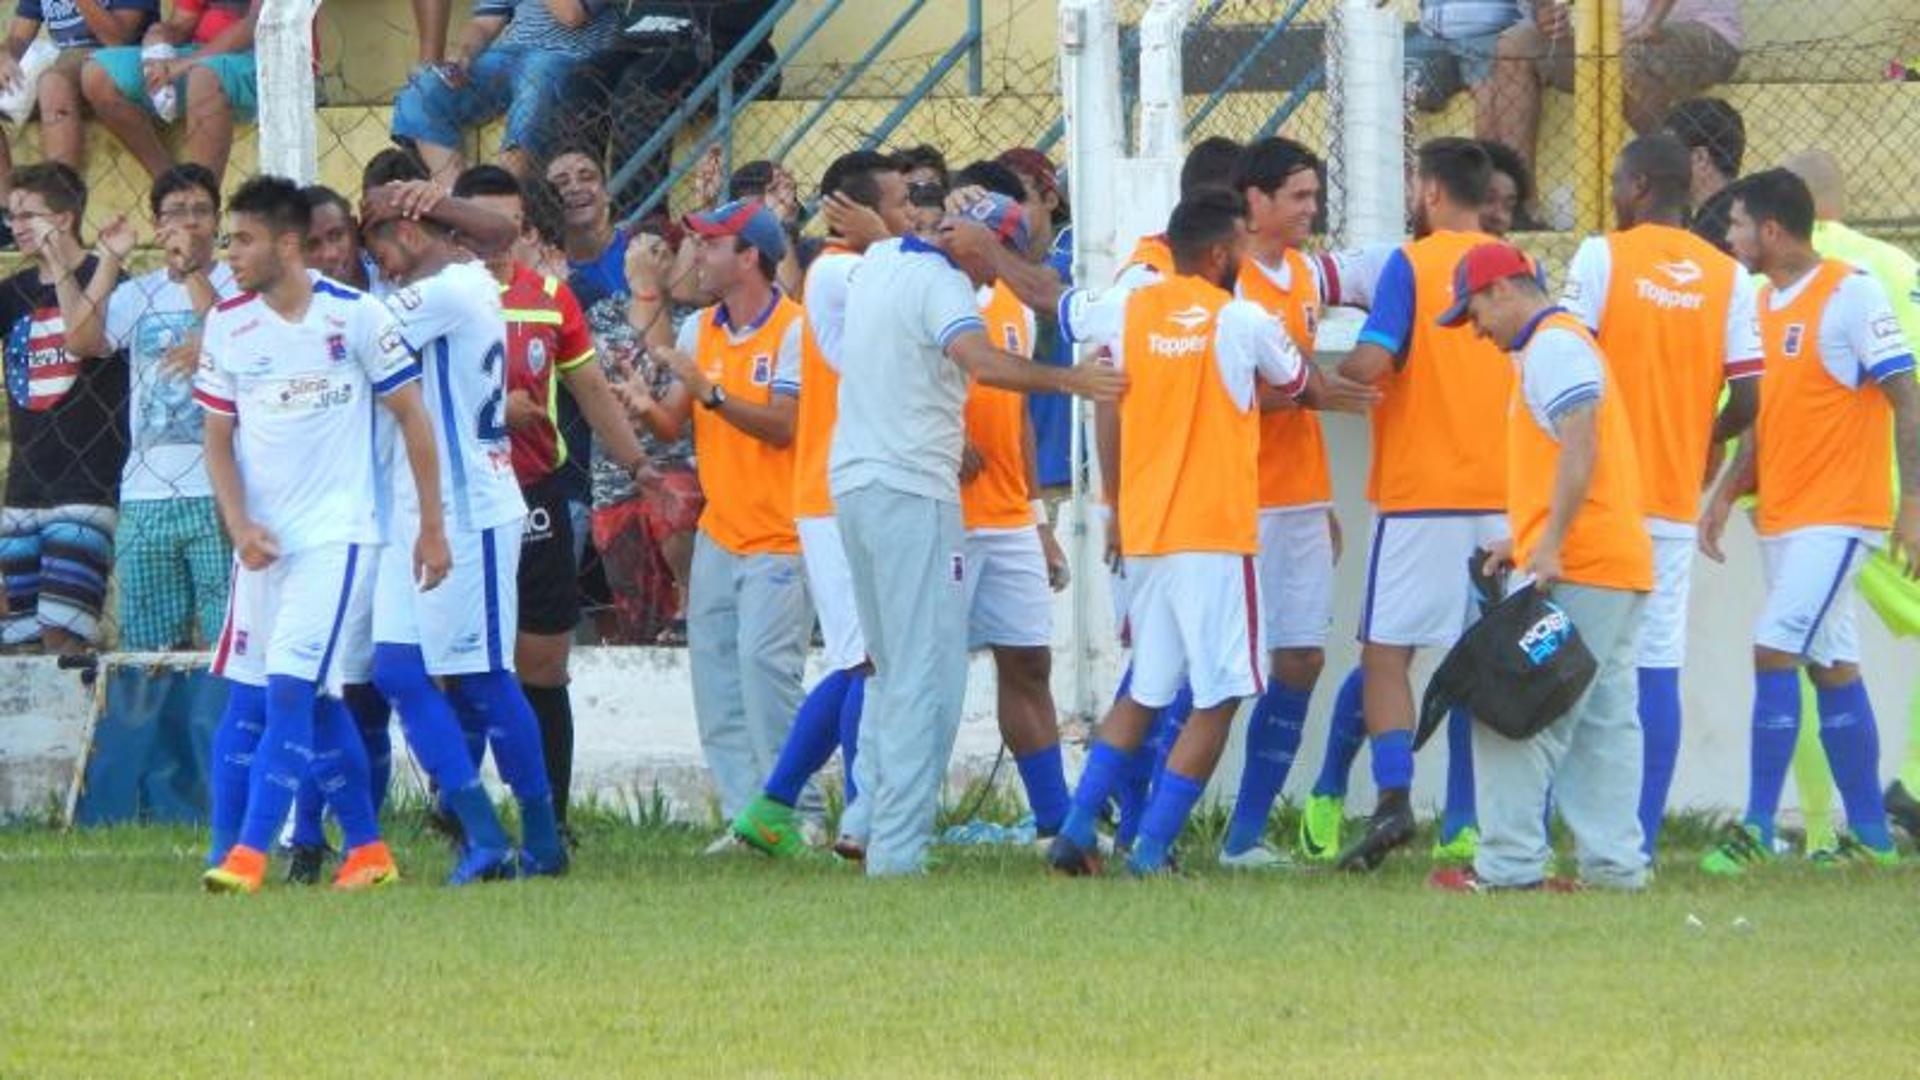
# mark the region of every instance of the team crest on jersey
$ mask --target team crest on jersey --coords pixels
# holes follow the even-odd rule
[[[1018,354],[1024,351],[1021,347],[1018,328],[1009,322],[1002,325],[1004,350],[1010,353]]]
[[[1319,321],[1319,309],[1311,305],[1303,307],[1303,318],[1306,335],[1310,338],[1316,335]]]
[[[1782,351],[1785,357],[1798,358],[1802,351],[1805,328],[1805,324],[1797,322],[1786,326],[1783,334]]]
[[[961,553],[953,553],[950,557],[950,578],[952,583],[959,584],[964,582],[965,572],[965,556]]]
[[[761,354],[753,357],[751,379],[752,384],[756,386],[765,386],[770,385],[773,379],[773,358],[769,355]]]
[[[542,338],[534,337],[527,343],[526,356],[527,366],[534,375],[540,375],[545,367],[547,359],[547,350],[545,342]]]
[[[232,650],[234,655],[243,656],[247,655],[248,641],[248,631],[243,629],[236,629],[233,634],[233,645]]]
[[[328,334],[326,339],[327,349],[330,360],[335,363],[340,363],[346,361],[348,354],[347,344],[344,334]]]

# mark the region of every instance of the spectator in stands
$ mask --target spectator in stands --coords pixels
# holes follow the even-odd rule
[[[1025,206],[1037,254],[1054,270],[1063,283],[1070,283],[1072,258],[1069,210],[1056,168],[1043,152],[1029,146],[1005,151],[997,159],[1016,173],[1026,190]],[[1073,404],[1069,395],[1029,393],[1028,408],[1033,427],[1039,481],[1043,489],[1059,489],[1071,483],[1071,426],[1073,422]],[[1071,366],[1074,361],[1074,347],[1061,336],[1054,313],[1036,311],[1035,359],[1058,366]]]
[[[1407,30],[1404,57],[1405,84],[1415,107],[1426,112],[1439,112],[1453,97],[1464,90],[1472,91],[1483,115],[1486,110],[1480,100],[1491,86],[1489,76],[1498,40],[1503,33],[1520,22],[1523,16],[1522,0],[1420,0],[1418,22]]]
[[[1532,173],[1524,159],[1510,147],[1496,141],[1480,140],[1494,167],[1487,202],[1482,211],[1482,228],[1492,235],[1503,238],[1516,229],[1525,230],[1535,228],[1532,215],[1535,188]]]
[[[8,219],[27,265],[0,284],[0,327],[9,410],[5,493],[0,508],[0,571],[6,587],[6,614],[0,620],[0,645],[39,645],[43,651],[65,655],[80,652],[100,641],[100,617],[106,596],[120,475],[126,456],[124,411],[128,387],[124,356],[85,361],[69,353],[56,283],[71,276],[85,289],[102,270],[100,258],[84,251],[79,235],[88,196],[83,178],[68,165],[50,162],[21,168],[6,199]]]
[[[564,247],[564,225],[559,196],[551,184],[542,177],[535,177],[523,182],[523,202],[526,228],[514,247],[515,260],[542,274],[564,280],[569,276],[569,269]]]
[[[720,180],[723,160],[722,148],[715,144],[694,171],[695,205],[702,210],[740,199],[762,199],[772,209],[790,240],[778,266],[777,284],[790,296],[799,296],[801,281],[798,228],[801,209],[794,177],[778,163],[762,159],[743,164],[726,178],[723,199]],[[677,306],[704,307],[718,300],[705,292],[696,273],[697,245],[689,241],[679,245],[668,285],[670,297]]]
[[[38,74],[36,91],[41,130],[41,149],[45,159],[81,169],[84,161],[85,135],[82,117],[81,71],[96,48],[135,42],[157,13],[158,0],[19,0],[4,47],[0,49],[0,90],[14,90],[28,78],[22,64],[44,25],[57,54]],[[0,198],[9,191],[12,160],[8,138],[0,132]]]
[[[190,163],[171,167],[154,182],[148,199],[165,264],[147,273],[115,284],[138,236],[123,216],[102,231],[97,246],[98,268],[84,289],[72,275],[62,276],[55,286],[61,309],[67,316],[67,352],[87,360],[127,353],[131,393],[127,415],[130,450],[122,473],[115,550],[120,648],[132,651],[157,651],[211,644],[223,626],[232,559],[203,461],[200,408],[192,398],[192,374],[198,355],[198,326],[215,303],[237,292],[231,268],[214,254],[220,204],[219,180],[205,167]]]
[[[1715,98],[1697,98],[1679,103],[1667,115],[1662,125],[1690,149],[1692,162],[1690,201],[1692,232],[1730,254],[1728,237],[1733,181],[1740,175],[1745,151],[1746,135],[1742,115],[1725,101]]]
[[[358,221],[352,205],[344,195],[324,185],[311,185],[301,191],[309,209],[310,223],[306,244],[307,265],[333,280],[362,291],[375,292],[380,281],[377,266],[360,244]]]
[[[585,312],[603,370],[632,418],[660,480],[643,491],[604,457],[582,424],[562,424],[573,462],[591,463],[591,473],[582,472],[568,496],[592,507],[590,530],[613,606],[613,641],[637,644],[683,640],[684,588],[690,574],[694,530],[704,503],[691,462],[691,440],[664,408],[672,394],[684,393],[665,366],[652,364],[640,345],[649,331],[666,334],[661,340],[671,346],[673,327],[664,307],[673,246],[655,233],[632,234],[612,223],[612,209],[600,163],[584,149],[567,149],[550,161],[546,174],[561,199],[564,244],[570,268],[569,283]],[[637,244],[647,256],[641,260],[632,250]]]
[[[1739,0],[1621,0],[1625,117],[1635,132],[1645,133],[1657,128],[1673,102],[1729,80],[1738,64],[1742,30]],[[1572,91],[1574,39],[1571,5],[1567,0],[1530,0],[1531,15],[1500,35],[1489,90],[1479,97],[1476,134],[1510,145],[1529,163],[1534,163],[1543,86]]]
[[[518,176],[532,175],[534,163],[552,151],[566,125],[562,107],[565,87],[574,71],[589,57],[612,46],[620,34],[622,6],[581,0],[480,0],[446,62],[418,72],[396,99],[392,124],[393,136],[415,144],[434,177],[450,184],[464,166],[459,147],[463,131],[505,114],[505,130],[497,161]]]
[[[254,36],[261,0],[176,0],[172,14],[148,29],[141,44],[101,49],[89,59],[81,76],[81,88],[95,115],[156,180],[174,164],[155,124],[185,115],[184,159],[223,177],[229,157],[236,122],[253,119],[257,105]],[[162,115],[155,102],[170,90],[174,109]],[[171,50],[171,58],[152,54]]]

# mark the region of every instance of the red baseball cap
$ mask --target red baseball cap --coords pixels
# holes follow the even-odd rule
[[[1472,296],[1499,281],[1514,277],[1537,277],[1537,271],[1531,260],[1515,246],[1499,242],[1486,242],[1473,247],[1462,258],[1455,269],[1453,286],[1454,302],[1435,322],[1442,327],[1458,327],[1468,320],[1468,304]]]

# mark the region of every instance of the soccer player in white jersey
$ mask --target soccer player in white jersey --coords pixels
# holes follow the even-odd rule
[[[418,354],[440,460],[439,491],[418,490],[409,476],[394,470],[392,534],[375,589],[373,679],[402,717],[410,743],[436,780],[465,833],[466,852],[451,881],[457,884],[521,874],[558,875],[566,869],[536,718],[512,672],[518,601],[516,580],[525,506],[512,467],[505,416],[506,329],[496,281],[455,242],[455,232],[476,208],[418,184],[388,184],[369,190],[362,217],[366,245],[385,277],[399,286],[389,299],[404,343]],[[444,501],[452,565],[445,584],[423,593],[394,552],[405,549],[416,507],[435,496]],[[525,855],[516,864],[458,729],[487,735],[501,773],[519,803]]]
[[[386,309],[363,294],[325,281],[303,264],[308,213],[296,184],[263,176],[243,185],[229,205],[229,260],[242,294],[217,306],[206,321],[194,395],[207,413],[204,429],[209,476],[238,561],[227,620],[215,653],[214,672],[237,683],[265,687],[264,732],[224,720],[214,744],[213,844],[218,861],[202,879],[210,891],[255,892],[265,876],[268,847],[287,816],[297,786],[310,767],[320,769],[350,850],[335,885],[363,889],[395,878],[394,864],[378,834],[361,740],[338,697],[342,683],[337,657],[355,639],[368,635],[370,576],[377,543],[372,397],[379,396],[398,421],[411,477],[430,497],[407,529],[415,539],[399,555],[406,574],[429,589],[443,578],[450,562],[437,499],[439,474],[415,364]],[[244,802],[233,806],[235,786],[218,774],[249,769]]]

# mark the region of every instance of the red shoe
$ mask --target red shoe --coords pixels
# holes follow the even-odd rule
[[[1427,880],[1429,887],[1443,891],[1458,893],[1477,893],[1541,891],[1559,894],[1583,891],[1583,886],[1575,880],[1562,877],[1554,877],[1528,884],[1507,886],[1491,884],[1479,877],[1471,866],[1442,868],[1434,871]]]

